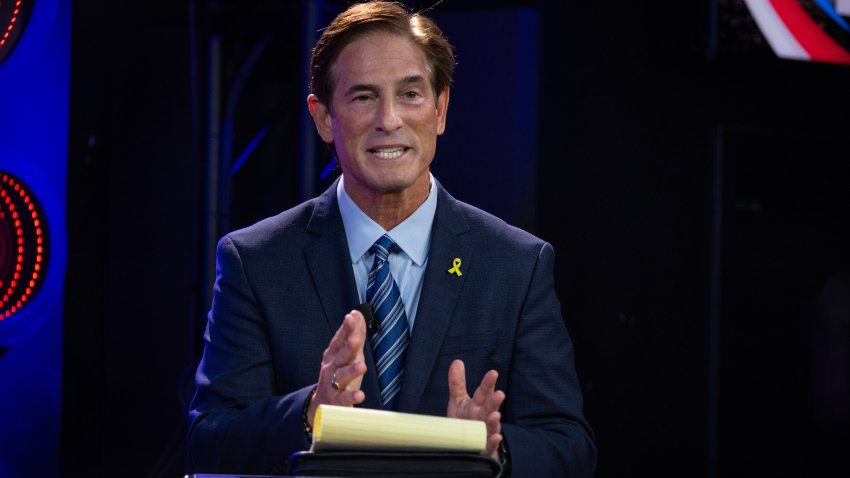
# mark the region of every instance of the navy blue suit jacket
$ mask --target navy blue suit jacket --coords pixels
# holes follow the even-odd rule
[[[448,367],[455,358],[464,360],[470,393],[490,368],[499,371],[498,388],[506,392],[502,409],[503,432],[510,450],[514,476],[590,477],[595,469],[596,450],[590,428],[582,413],[582,398],[575,371],[572,345],[563,321],[553,282],[553,248],[547,243],[484,212],[454,199],[437,184],[439,195],[419,307],[406,358],[405,372],[396,410],[445,417],[448,400]],[[206,331],[204,354],[196,375],[197,390],[191,406],[188,445],[194,471],[250,474],[284,472],[290,454],[307,448],[302,422],[303,405],[318,376],[322,355],[345,315],[359,302],[334,185],[319,197],[220,239],[217,254],[217,277]],[[361,384],[366,396],[364,407],[381,408],[373,358],[368,343],[364,351],[368,370]],[[448,273],[456,257],[462,259],[462,276]]]

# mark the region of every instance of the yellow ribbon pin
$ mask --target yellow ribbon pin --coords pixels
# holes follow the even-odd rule
[[[459,278],[462,274],[462,273],[460,269],[461,263],[461,259],[456,257],[453,261],[453,267],[447,271],[450,273],[455,273]]]

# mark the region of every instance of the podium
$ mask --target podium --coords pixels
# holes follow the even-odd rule
[[[421,478],[498,478],[502,472],[502,468],[498,461],[488,456],[469,453],[441,452],[337,451],[315,452],[305,451],[293,454],[290,460],[289,475],[297,477],[331,477],[360,478],[371,477],[394,478],[414,477]]]
[[[305,478],[309,477],[360,478],[370,477],[391,478],[411,477],[416,478],[498,478],[503,471],[499,462],[490,457],[477,454],[442,452],[387,452],[365,451],[343,451],[311,452],[305,451],[293,454],[290,460],[289,469],[287,475],[254,475],[210,474],[202,473],[185,475],[184,478]]]

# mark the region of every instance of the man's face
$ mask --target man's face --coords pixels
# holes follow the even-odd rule
[[[320,135],[326,143],[333,141],[349,194],[382,195],[428,190],[429,178],[429,166],[435,154],[437,136],[444,132],[448,99],[448,89],[435,100],[424,53],[419,47],[404,37],[386,33],[374,33],[350,43],[342,50],[332,68],[333,93],[330,110],[311,96],[310,107]]]

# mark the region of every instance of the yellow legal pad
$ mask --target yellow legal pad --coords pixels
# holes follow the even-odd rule
[[[318,451],[346,449],[363,449],[397,451],[450,451],[480,453],[486,448],[486,427],[483,421],[460,419],[378,410],[327,405],[318,406],[314,421],[312,451]]]

